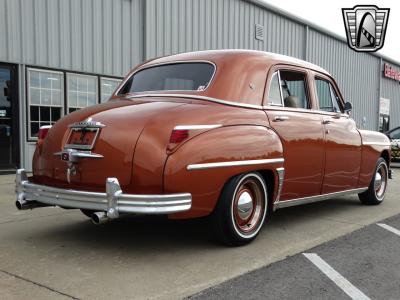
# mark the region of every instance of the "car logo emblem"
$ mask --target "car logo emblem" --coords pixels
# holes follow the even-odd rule
[[[351,8],[343,8],[342,11],[348,44],[351,49],[361,52],[374,52],[383,48],[390,9],[388,8],[379,8],[374,5],[358,5]]]

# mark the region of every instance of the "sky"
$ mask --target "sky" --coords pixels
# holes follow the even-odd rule
[[[289,12],[294,15],[307,20],[320,26],[345,38],[346,36],[343,20],[341,8],[351,8],[356,5],[368,5],[372,4],[382,8],[390,8],[389,18],[387,28],[385,42],[383,48],[377,52],[394,60],[400,62],[400,0],[384,0],[374,1],[360,0],[356,1],[352,0],[282,0],[262,0],[262,1]]]

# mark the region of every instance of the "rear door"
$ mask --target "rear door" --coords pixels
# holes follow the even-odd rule
[[[324,141],[322,119],[321,115],[313,109],[315,105],[312,101],[308,72],[306,70],[299,68],[284,66],[284,67],[272,69],[269,76],[269,85],[267,88],[265,100],[266,110],[270,123],[280,137],[283,144],[285,163],[284,161],[285,175],[280,201],[318,195],[320,194],[323,175],[324,147]]]
[[[361,138],[356,126],[355,122],[348,114],[344,113],[343,107],[344,103],[336,86],[331,79],[321,74],[315,74],[315,92],[323,119],[325,142],[325,154],[326,152],[324,177],[322,189],[322,194],[330,193],[357,188],[359,174],[361,161]]]

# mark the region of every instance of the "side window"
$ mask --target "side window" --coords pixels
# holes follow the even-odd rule
[[[270,83],[270,85],[268,97],[268,104],[273,105],[282,105],[282,101],[281,97],[279,81],[279,76],[278,72],[275,72],[272,77]]]
[[[321,79],[316,78],[315,81],[316,89],[319,105],[319,109],[325,111],[329,112],[333,112],[334,110],[332,102],[332,96],[330,87],[329,82],[326,81]]]
[[[302,73],[298,72],[290,71],[280,71],[280,75],[282,92],[283,99],[285,107],[298,108],[302,108],[306,109],[309,108],[308,103],[309,103],[307,95],[306,82],[306,75]]]
[[[331,84],[329,84],[330,86],[332,102],[333,102],[333,108],[335,112],[342,112],[343,114],[343,110],[341,108],[340,100],[333,87]]]

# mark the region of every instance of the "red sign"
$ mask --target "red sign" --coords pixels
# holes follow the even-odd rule
[[[393,69],[392,66],[386,63],[384,65],[384,77],[392,79],[400,82],[400,72]]]

